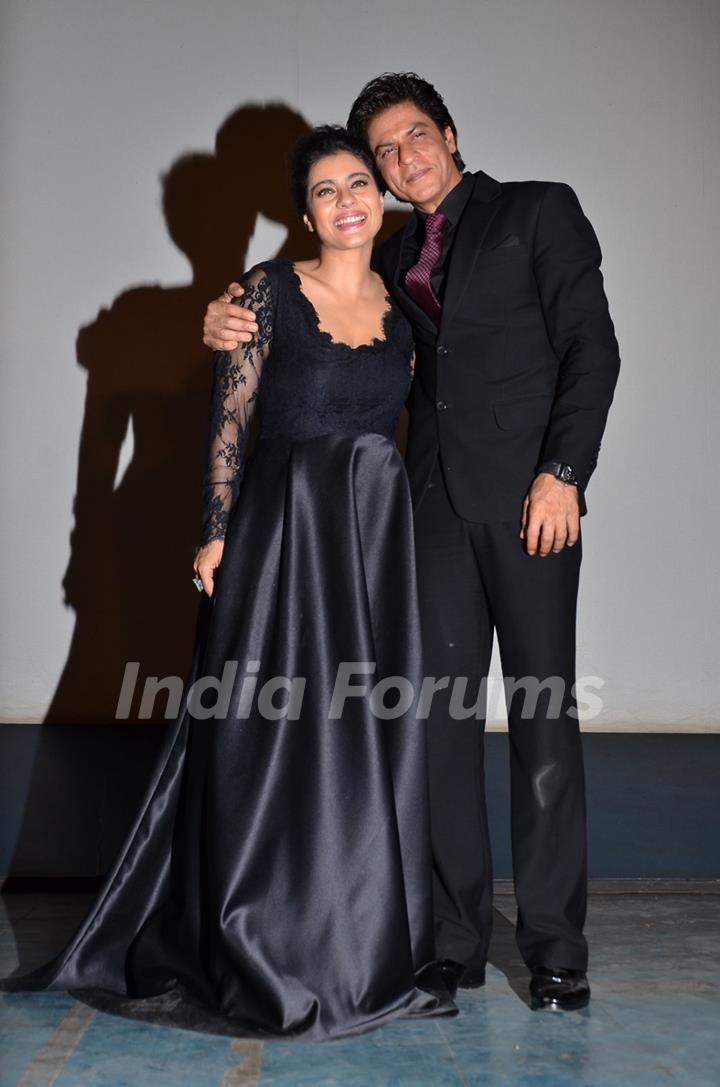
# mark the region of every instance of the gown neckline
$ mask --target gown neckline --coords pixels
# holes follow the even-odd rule
[[[328,346],[339,349],[343,351],[358,352],[376,351],[387,346],[390,339],[390,322],[394,309],[391,297],[386,290],[385,294],[386,307],[381,317],[381,334],[370,341],[354,346],[344,341],[334,339],[331,333],[320,327],[320,317],[314,305],[304,291],[299,273],[296,271],[293,260],[287,259],[285,263],[295,284],[296,290],[311,320],[313,327],[317,333]]]

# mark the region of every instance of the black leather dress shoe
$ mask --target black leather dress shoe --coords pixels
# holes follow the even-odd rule
[[[485,973],[484,968],[469,967],[452,960],[447,959],[438,961],[438,965],[444,984],[453,999],[456,995],[458,988],[465,989],[473,989],[481,987],[485,982]]]
[[[465,967],[461,964],[449,959],[438,960],[437,964],[443,983],[451,997],[454,999],[457,991],[461,975],[464,973]]]
[[[466,967],[460,978],[459,985],[460,989],[476,989],[485,985],[485,967]]]
[[[534,1010],[545,1008],[560,1010],[577,1010],[587,1006],[590,998],[590,990],[586,974],[580,970],[538,967],[533,970],[530,983],[531,1005]]]

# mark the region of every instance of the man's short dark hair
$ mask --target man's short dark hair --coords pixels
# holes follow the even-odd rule
[[[412,72],[399,73],[384,73],[367,83],[352,105],[347,124],[348,131],[356,137],[367,141],[367,132],[371,120],[380,113],[393,106],[407,101],[411,102],[432,119],[442,133],[449,126],[457,143],[457,129],[441,95],[432,84]],[[457,149],[452,156],[460,172],[465,169],[465,163]]]
[[[341,152],[348,152],[363,161],[381,193],[386,192],[386,186],[378,169],[376,162],[365,141],[352,134],[345,127],[334,125],[324,125],[313,128],[295,144],[290,153],[289,159],[291,192],[298,213],[302,217],[308,210],[307,201],[308,179],[310,170],[314,164],[324,157]]]

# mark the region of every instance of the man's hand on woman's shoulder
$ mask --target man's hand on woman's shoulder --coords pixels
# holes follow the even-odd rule
[[[250,342],[258,330],[254,313],[237,305],[231,300],[242,297],[244,290],[240,284],[232,282],[220,297],[210,302],[206,311],[203,324],[203,343],[214,351],[230,351],[235,349],[240,342]]]

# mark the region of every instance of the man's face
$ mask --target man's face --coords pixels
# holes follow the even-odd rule
[[[392,106],[375,116],[368,126],[368,141],[387,185],[399,200],[410,202],[421,211],[431,213],[435,211],[449,191],[458,183],[462,176],[452,156],[456,149],[456,143],[450,126],[442,132],[430,117],[409,101]]]

